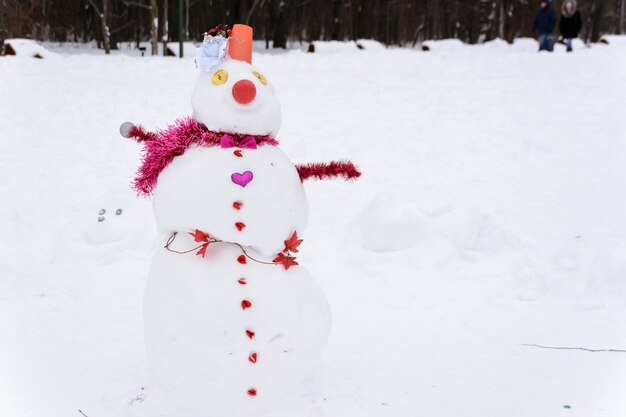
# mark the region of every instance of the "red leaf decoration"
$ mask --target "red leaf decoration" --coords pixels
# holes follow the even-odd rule
[[[238,281],[239,284],[242,285],[247,285],[246,278],[239,278]]]
[[[209,245],[209,243],[206,243],[201,246],[201,247],[196,253],[196,255],[199,255],[203,257],[204,259],[206,252],[206,251]]]
[[[275,259],[272,261],[275,263],[281,264],[284,266],[285,270],[287,270],[292,266],[296,266],[299,264],[295,261],[296,257],[287,256],[283,253],[279,253]]]
[[[298,231],[294,231],[292,235],[289,239],[284,241],[285,247],[285,251],[296,253],[298,252],[298,247],[303,241],[302,239],[298,239],[297,232]]]
[[[249,396],[256,396],[257,394],[257,390],[253,388],[252,388],[247,391],[247,392]]]
[[[197,229],[196,228],[194,232],[189,232],[189,234],[193,237],[195,242],[208,242],[209,240],[209,235],[206,233]]]

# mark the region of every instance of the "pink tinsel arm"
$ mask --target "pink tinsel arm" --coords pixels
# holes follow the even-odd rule
[[[332,161],[328,163],[315,163],[299,164],[295,166],[302,182],[310,178],[316,178],[321,180],[325,179],[329,179],[337,177],[342,177],[346,180],[355,180],[361,176],[361,173],[353,163],[349,161]]]
[[[124,122],[120,127],[120,134],[124,137],[133,139],[138,142],[150,141],[158,138],[156,133],[146,131],[142,126],[134,124],[130,122]]]

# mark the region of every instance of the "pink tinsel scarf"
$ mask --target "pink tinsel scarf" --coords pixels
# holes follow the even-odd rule
[[[159,175],[175,157],[182,155],[191,145],[206,146],[219,146],[221,138],[227,133],[237,143],[249,136],[253,136],[258,146],[266,145],[277,146],[279,141],[269,135],[251,135],[226,132],[211,131],[191,117],[178,119],[164,130],[160,130],[155,133],[146,131],[140,126],[133,126],[128,133],[129,137],[144,143],[144,153],[141,166],[134,181],[134,186],[139,194],[146,196],[151,194],[156,184]]]

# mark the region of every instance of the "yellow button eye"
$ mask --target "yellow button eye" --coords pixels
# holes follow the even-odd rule
[[[226,83],[228,79],[228,72],[220,69],[213,74],[212,79],[212,83],[217,86],[222,85]]]
[[[256,71],[253,71],[253,75],[264,85],[268,84],[266,79],[263,75]]]

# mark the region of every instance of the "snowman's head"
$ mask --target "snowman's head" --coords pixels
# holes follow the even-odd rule
[[[203,124],[210,130],[258,135],[277,135],[281,121],[281,110],[273,88],[261,70],[251,65],[252,28],[242,25],[235,25],[224,56],[207,66],[200,65],[201,72],[194,87],[191,100],[194,118]],[[219,53],[218,47],[214,48],[205,44],[210,53]]]

